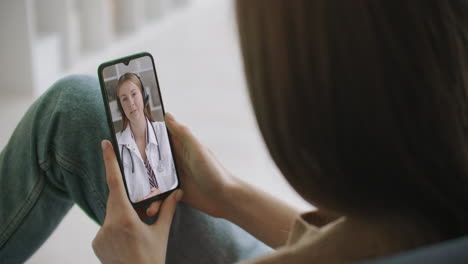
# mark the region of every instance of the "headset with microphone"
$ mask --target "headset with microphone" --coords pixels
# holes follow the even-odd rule
[[[159,162],[157,168],[158,173],[163,171],[162,158],[161,154],[159,141],[156,134],[155,129],[150,119],[150,123],[156,140],[159,158]],[[134,75],[139,80],[140,86],[142,91],[141,92],[143,97],[144,107],[145,109],[149,104],[149,95],[146,91],[143,85],[143,83],[141,79],[137,74],[133,73],[128,73]],[[121,155],[122,161],[122,165],[124,162],[124,148],[128,150],[127,151],[131,159],[132,167],[132,173],[134,173],[134,161],[129,148],[125,145],[122,145]],[[125,114],[119,98],[117,96],[117,102],[118,108],[123,117]]]

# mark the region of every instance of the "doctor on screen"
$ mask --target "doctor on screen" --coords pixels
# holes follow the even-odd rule
[[[177,186],[177,179],[170,147],[168,135],[164,122],[155,122],[152,116],[149,104],[149,97],[144,88],[140,78],[135,73],[125,73],[120,77],[116,88],[117,102],[122,115],[123,123],[122,131],[116,134],[118,145],[130,198],[132,202],[137,202],[172,189]]]

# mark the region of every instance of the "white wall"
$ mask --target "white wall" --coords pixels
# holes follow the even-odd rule
[[[23,93],[38,96],[58,78],[70,72],[89,67],[89,58],[94,57],[102,58],[103,54],[124,48],[140,32],[148,28],[154,28],[166,18],[170,18],[178,9],[190,6],[193,0],[44,0],[9,0],[0,2],[0,35],[2,39],[0,50],[0,79],[5,84],[0,87],[0,94]]]
[[[32,68],[32,26],[33,14],[30,0],[16,0],[14,1],[2,1],[0,11],[0,34],[1,38],[0,59],[0,79],[2,84],[0,89],[4,91],[23,92],[29,92],[34,84]]]

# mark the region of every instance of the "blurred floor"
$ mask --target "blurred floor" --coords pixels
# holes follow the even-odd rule
[[[178,120],[188,125],[199,138],[214,151],[227,168],[246,180],[263,188],[267,191],[280,196],[287,201],[302,209],[312,208],[293,192],[273,164],[264,145],[255,122],[245,85],[234,17],[232,2],[225,0],[201,0],[170,21],[164,21],[156,33],[145,36],[145,40],[129,47],[127,55],[137,51],[148,51],[154,56],[166,111],[173,113]],[[91,248],[91,242],[99,228],[75,205],[54,233],[42,247],[27,263],[99,263]],[[0,131],[0,148],[4,147],[16,124],[34,99],[28,96],[8,95],[0,94],[0,123],[3,127]],[[81,71],[86,73],[95,74],[98,64]]]

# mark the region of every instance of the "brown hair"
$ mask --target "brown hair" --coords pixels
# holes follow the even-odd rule
[[[364,0],[343,1],[323,0],[237,0],[237,13],[240,37],[250,95],[261,132],[272,157],[279,168],[290,183],[304,198],[321,208],[341,214],[363,217],[388,214],[413,213],[423,217],[440,227],[446,238],[468,233],[468,133],[467,58],[468,37],[467,8],[463,1],[428,0],[398,0],[386,1]]]
[[[129,81],[135,85],[139,88],[143,99],[144,100],[144,90],[143,84],[140,78],[134,73],[129,72],[120,76],[116,88],[116,94],[119,106],[119,109],[122,115],[122,119],[123,123],[122,130],[123,132],[125,130],[129,123],[129,121],[124,112],[122,107],[121,106],[120,98],[118,96],[121,85],[126,82]],[[151,109],[149,103],[144,107],[144,113],[146,117],[151,121],[149,122],[154,122],[154,120],[152,116]]]

